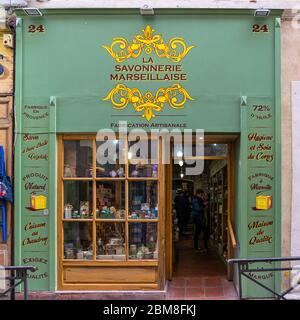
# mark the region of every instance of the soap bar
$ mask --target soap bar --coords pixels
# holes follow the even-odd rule
[[[256,199],[256,209],[259,210],[267,210],[271,208],[272,208],[272,197],[270,196],[257,196]]]

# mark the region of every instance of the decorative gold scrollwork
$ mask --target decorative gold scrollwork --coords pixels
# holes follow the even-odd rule
[[[156,112],[161,112],[163,109],[165,104],[168,103],[171,108],[178,109],[183,109],[185,104],[187,100],[194,100],[184,88],[179,84],[175,84],[170,87],[166,88],[162,88],[158,89],[155,95],[148,91],[143,95],[138,88],[130,88],[123,84],[117,84],[108,94],[103,100],[106,101],[111,101],[113,108],[120,110],[124,109],[131,103],[135,111],[140,113],[143,112],[142,117],[146,118],[149,122],[154,117]]]
[[[143,35],[137,35],[130,44],[124,37],[114,38],[110,46],[103,45],[102,47],[105,48],[112,57],[114,59],[119,63],[131,58],[138,58],[143,51],[148,55],[154,51],[159,58],[166,58],[176,63],[181,61],[194,46],[187,46],[184,41],[184,39],[179,37],[171,38],[167,44],[164,41],[163,37],[160,35],[152,35],[156,31],[150,27],[152,26],[147,25],[145,29],[142,29]]]

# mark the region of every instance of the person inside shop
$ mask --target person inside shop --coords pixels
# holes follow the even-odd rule
[[[189,235],[191,234],[188,231],[188,225],[190,220],[191,212],[191,198],[187,190],[186,192],[185,190],[184,195],[186,199],[186,209],[184,215],[184,222],[183,220],[184,227],[184,234]]]
[[[207,253],[208,249],[208,244],[207,231],[205,225],[205,206],[206,208],[205,199],[205,194],[203,190],[201,189],[197,189],[195,194],[192,200],[192,217],[194,225],[194,248],[196,252],[205,253]],[[201,233],[203,231],[204,249],[200,250],[199,245],[199,240]]]
[[[187,216],[189,213],[189,203],[188,198],[184,193],[182,189],[178,189],[176,193],[178,193],[177,194],[174,200],[175,206],[176,214],[178,221],[179,232],[183,235],[186,234],[187,228]]]

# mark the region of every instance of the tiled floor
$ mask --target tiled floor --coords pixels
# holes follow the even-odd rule
[[[173,279],[168,283],[167,299],[175,299],[186,300],[190,299],[211,300],[217,299],[220,300],[234,300],[238,299],[237,294],[232,282],[228,281],[226,277],[226,268],[224,263],[219,258],[215,252],[210,251],[206,254],[195,253],[193,249],[192,236],[183,236],[178,243],[177,262],[174,266]]]

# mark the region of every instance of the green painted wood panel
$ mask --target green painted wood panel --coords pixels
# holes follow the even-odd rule
[[[158,15],[154,17],[144,17],[136,15],[51,15],[38,18],[24,17],[23,24],[23,105],[43,105],[47,103],[50,95],[57,96],[57,132],[95,132],[102,128],[110,127],[120,119],[126,120],[133,124],[144,123],[152,125],[156,124],[173,123],[185,124],[187,128],[201,128],[211,132],[239,132],[239,98],[241,94],[270,99],[274,98],[274,17],[258,20],[250,15],[217,15]],[[155,112],[157,116],[149,122],[141,117],[142,112],[135,112],[131,102],[122,110],[113,109],[110,101],[102,101],[119,82],[129,88],[137,88],[142,96],[149,92],[153,95],[161,88],[165,89],[178,83],[185,89],[194,100],[187,100],[182,109],[177,110],[165,103],[162,111]],[[143,51],[137,58],[130,58],[120,63],[114,60],[103,46],[110,46],[114,38],[121,37],[126,40],[124,52],[137,36],[143,36],[146,25],[154,29],[152,36],[160,35],[166,45],[172,38],[182,38],[187,47],[193,46],[180,62],[175,62],[167,58],[159,58],[153,49],[149,55]],[[139,76],[146,72],[115,72],[116,68],[150,65],[143,62],[152,58],[151,65],[174,66],[180,67],[181,72],[152,72],[153,76],[162,76],[176,73],[185,76],[187,80],[179,81],[118,81],[110,79],[111,75],[117,74],[126,76],[133,73]],[[269,33],[252,33],[252,26],[257,23],[269,25]],[[44,25],[45,32],[27,32],[30,25],[39,26]],[[176,49],[181,52],[181,44]]]
[[[239,186],[237,194],[239,198],[236,202],[239,209],[236,225],[240,246],[238,256],[247,257],[278,254],[280,245],[279,221],[280,211],[280,195],[273,182],[280,183],[279,132],[280,114],[276,111],[280,108],[279,90],[280,66],[278,50],[279,29],[275,24],[279,11],[267,18],[257,19],[248,11],[190,11],[183,14],[165,11],[152,17],[143,17],[134,12],[71,11],[49,11],[41,18],[29,18],[19,13],[17,31],[16,124],[15,197],[16,263],[32,262],[31,257],[40,256],[41,260],[36,262],[42,276],[31,279],[30,286],[32,290],[54,290],[56,286],[56,234],[56,134],[67,132],[96,132],[102,128],[111,128],[120,120],[127,120],[131,127],[142,125],[149,129],[162,125],[170,124],[192,129],[204,129],[206,133],[241,133],[241,145],[238,151],[235,170]],[[123,54],[129,54],[136,44],[155,39],[161,46],[150,45],[143,48],[137,57],[129,57],[120,63],[102,46],[110,46],[116,38],[124,39]],[[39,186],[48,199],[48,214],[33,212],[27,208],[31,190],[26,188],[26,183]],[[149,76],[149,72],[116,71],[126,66],[127,70],[149,66],[161,66],[164,71],[166,65],[178,71],[151,72],[153,78],[178,75],[180,80],[152,80],[134,81],[127,78],[128,74]],[[248,135],[254,130],[257,135],[272,135],[274,139],[270,143],[272,151],[265,150],[263,160],[255,148],[253,161],[247,158],[253,141],[248,141]],[[258,212],[253,210],[257,189],[254,184],[273,187],[263,192],[274,197],[273,208],[267,212]],[[258,235],[255,228],[249,229],[249,224],[270,220],[274,223],[266,227],[264,233],[273,236],[271,243],[263,242],[250,245],[249,240]],[[23,228],[31,222],[43,225],[35,236],[48,239],[47,244],[41,240],[33,245],[31,250],[24,249],[22,242],[33,234]],[[128,100],[128,105],[121,110],[112,107],[111,99],[103,100],[113,88],[121,84],[126,88],[118,98]],[[268,32],[253,33],[253,24],[268,25]],[[242,95],[248,97],[247,111],[241,112],[240,100]],[[253,110],[254,105],[266,105],[270,108],[261,113]],[[178,62],[174,57],[183,49],[192,47]],[[186,102],[179,108],[174,108],[174,104],[182,102],[183,92],[188,93]],[[44,27],[44,32],[30,32],[31,25]],[[137,98],[139,108],[134,109],[134,100],[128,98],[133,93]],[[175,47],[171,47],[170,40],[179,38],[181,42]],[[126,76],[126,80],[114,80],[115,74]],[[164,57],[157,53],[156,48],[164,48]],[[174,85],[185,90],[166,90]],[[25,135],[38,136],[33,140],[24,139]],[[157,92],[160,99],[154,100]],[[245,289],[252,294],[251,287]]]

